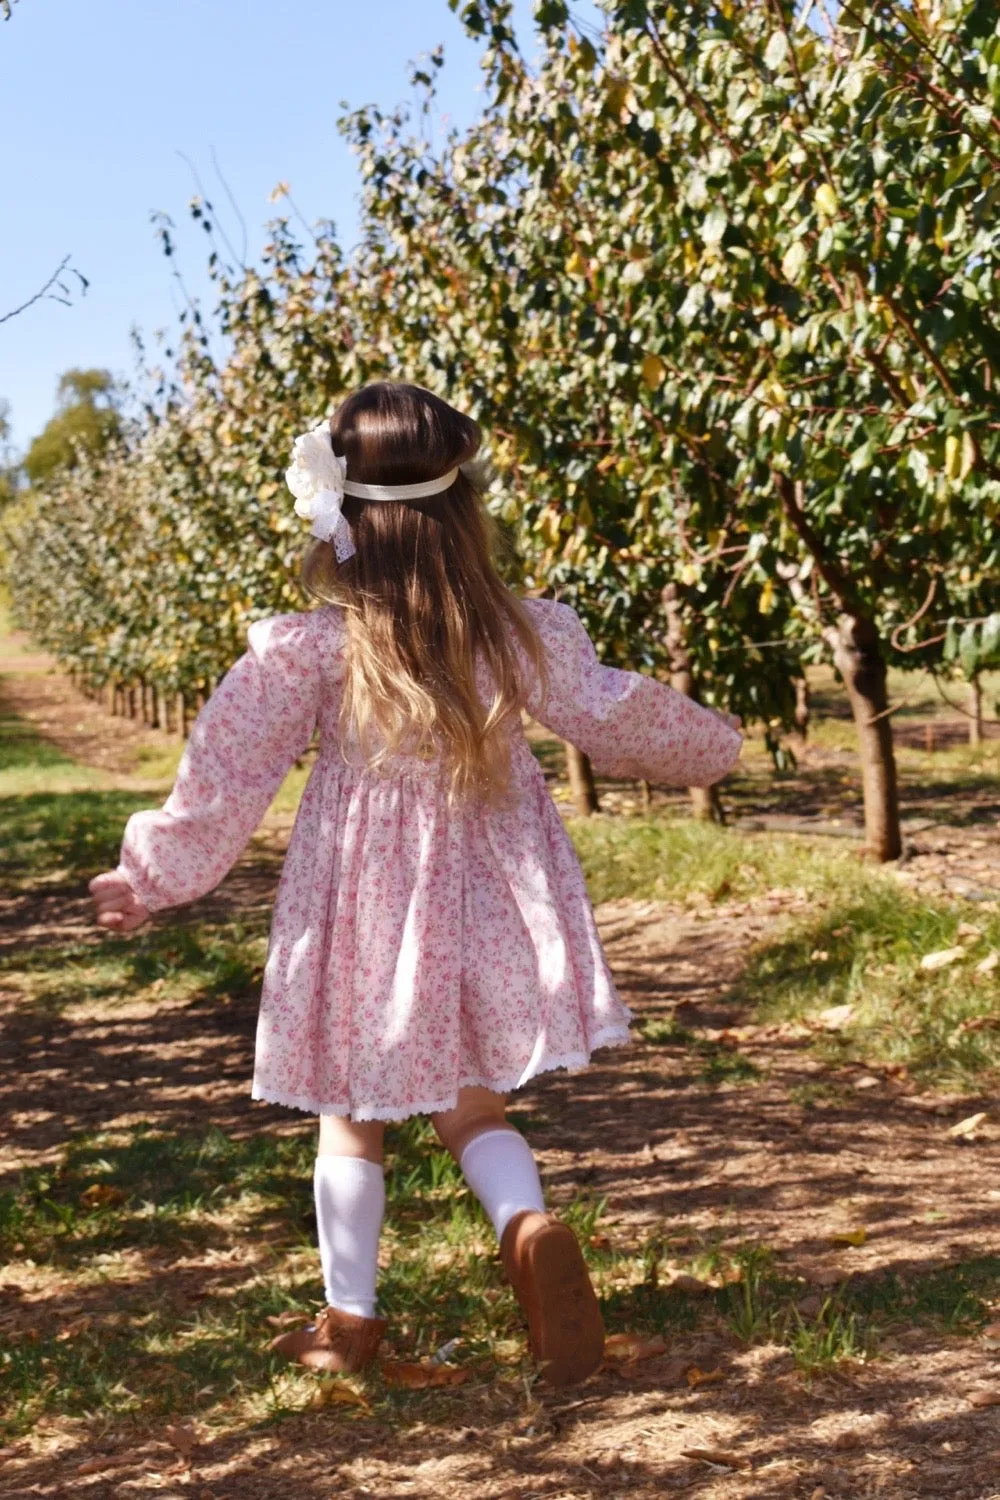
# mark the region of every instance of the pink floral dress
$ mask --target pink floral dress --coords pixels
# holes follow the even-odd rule
[[[320,727],[320,750],[298,811],[277,895],[259,1017],[253,1097],[304,1110],[365,1119],[396,1119],[453,1107],[461,1085],[481,1085],[506,1093],[546,1069],[583,1067],[594,1048],[627,1041],[629,1014],[616,994],[597,934],[580,866],[523,732],[513,735],[511,793],[505,806],[450,804],[440,763],[403,757],[378,773],[345,761],[338,721],[344,675],[345,629],[339,609],[326,607],[258,622],[249,631],[249,650],[226,676],[194,724],[174,789],[162,810],[136,813],[127,824],[119,868],[151,912],[197,899],[220,882],[249,840],[289,769]],[[589,754],[606,773],[685,785],[709,785],[726,774],[738,758],[742,737],[721,718],[654,679],[601,666],[577,615],[565,605],[537,600],[526,604],[545,648],[550,683],[544,704],[537,688],[527,707],[542,723]]]

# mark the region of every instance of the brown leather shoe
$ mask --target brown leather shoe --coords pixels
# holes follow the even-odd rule
[[[309,1367],[335,1373],[355,1373],[370,1364],[375,1358],[386,1327],[386,1319],[365,1318],[328,1306],[308,1325],[282,1334],[271,1341],[269,1348]]]
[[[557,1387],[580,1382],[597,1369],[603,1358],[605,1333],[599,1307],[578,1242],[570,1229],[553,1216],[526,1212],[512,1218],[501,1239],[502,1264],[527,1319],[531,1350],[546,1382]]]

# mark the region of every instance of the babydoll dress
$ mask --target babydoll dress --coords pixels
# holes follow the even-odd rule
[[[513,732],[511,790],[502,805],[450,800],[441,762],[402,756],[378,771],[350,762],[342,750],[339,725],[346,638],[342,612],[332,606],[257,622],[249,629],[249,649],[225,677],[193,725],[173,791],[162,809],[137,813],[127,823],[119,868],[150,912],[195,900],[219,884],[253,834],[287,772],[320,728],[319,752],[299,806],[275,902],[257,1034],[253,1097],[319,1114],[393,1120],[454,1107],[460,1086],[479,1085],[505,1093],[547,1069],[583,1067],[595,1048],[627,1041],[629,1014],[617,994],[599,941],[579,862],[520,726]],[[738,757],[742,737],[720,717],[655,679],[602,666],[575,612],[562,604],[534,599],[525,604],[544,648],[549,682],[544,699],[537,684],[526,706],[539,721],[586,752],[605,773],[683,785],[709,785],[727,773]]]

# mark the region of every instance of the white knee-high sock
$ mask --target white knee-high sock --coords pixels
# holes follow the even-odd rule
[[[525,1210],[544,1212],[544,1199],[537,1167],[531,1150],[524,1138],[514,1129],[489,1129],[474,1137],[466,1146],[460,1158],[460,1167],[469,1185],[491,1220],[499,1240],[512,1217]]]
[[[315,1162],[314,1187],[319,1244],[327,1302],[340,1310],[366,1318],[375,1317],[378,1246],[385,1203],[383,1166],[360,1158],[318,1155]]]

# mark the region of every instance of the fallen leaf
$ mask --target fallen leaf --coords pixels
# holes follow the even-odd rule
[[[733,1469],[745,1469],[750,1467],[748,1460],[742,1456],[725,1450],[704,1448],[694,1448],[681,1451],[682,1457],[712,1465]]]
[[[607,1250],[611,1248],[612,1240],[607,1234],[594,1234],[589,1237],[588,1243],[592,1249]]]
[[[370,1405],[364,1396],[344,1381],[337,1379],[320,1382],[310,1404],[315,1408],[341,1404],[370,1411]]]
[[[862,1227],[844,1231],[831,1236],[830,1243],[835,1246],[847,1246],[858,1247],[864,1244],[866,1240],[866,1230]]]
[[[853,1087],[857,1090],[866,1090],[880,1086],[881,1080],[877,1077],[870,1075],[865,1075],[853,1081]]]
[[[834,1031],[842,1029],[853,1018],[854,1008],[852,1004],[844,1004],[827,1008],[819,1013],[818,1020],[826,1030]]]
[[[991,1349],[1000,1349],[1000,1323],[993,1323],[985,1327],[982,1331],[982,1337],[985,1347]]]
[[[810,954],[810,962],[816,963],[828,961],[830,956],[828,950],[814,949]]]
[[[164,1436],[167,1442],[186,1459],[190,1458],[198,1444],[198,1435],[192,1422],[181,1425],[167,1426],[164,1430]]]
[[[461,1384],[470,1378],[472,1371],[467,1367],[460,1367],[434,1363],[428,1360],[418,1362],[387,1361],[381,1364],[382,1375],[390,1385],[408,1389],[450,1386]]]
[[[987,1408],[1000,1406],[1000,1389],[991,1389],[986,1388],[971,1391],[968,1396],[969,1404],[976,1408]]]
[[[665,1286],[665,1290],[674,1290],[692,1294],[703,1294],[710,1293],[713,1289],[709,1284],[688,1273],[678,1273],[669,1279]]]
[[[89,1208],[106,1207],[119,1205],[125,1201],[126,1194],[120,1189],[104,1183],[94,1183],[82,1192],[79,1200],[82,1205]]]
[[[609,1336],[605,1344],[605,1360],[613,1362],[634,1362],[652,1358],[666,1352],[666,1345],[662,1334],[649,1337],[633,1333],[620,1333]]]
[[[92,1320],[88,1313],[64,1325],[56,1336],[56,1341],[68,1341],[78,1336],[89,1329]]]
[[[934,971],[948,966],[965,956],[965,949],[959,946],[941,950],[924,955],[920,962],[920,969],[927,971]]]
[[[104,1455],[86,1460],[77,1467],[76,1471],[78,1475],[97,1474],[123,1466],[134,1461],[134,1455],[130,1453]]]
[[[704,1385],[721,1383],[725,1378],[724,1372],[719,1367],[707,1372],[702,1370],[697,1366],[693,1366],[686,1371],[686,1378],[688,1385],[691,1389],[696,1389]]]
[[[287,1310],[279,1314],[267,1316],[266,1321],[270,1326],[279,1329],[283,1329],[310,1321],[310,1314],[299,1311]]]
[[[965,1118],[949,1129],[947,1133],[950,1138],[959,1139],[971,1138],[982,1123],[986,1120],[987,1116],[985,1112],[979,1112]]]
[[[845,1273],[840,1268],[828,1267],[818,1270],[810,1275],[809,1279],[815,1285],[826,1288],[837,1285],[845,1279]]]
[[[976,966],[975,972],[979,974],[987,974],[995,970],[1000,962],[1000,953],[993,951]]]

